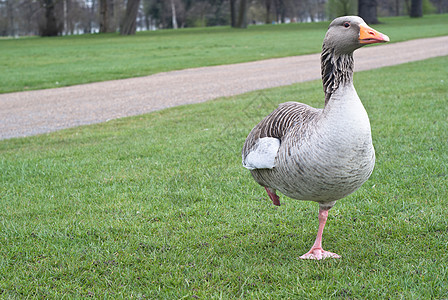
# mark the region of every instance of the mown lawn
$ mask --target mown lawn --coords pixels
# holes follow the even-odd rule
[[[0,93],[65,86],[84,83],[141,76],[167,71],[196,67],[226,64],[320,52],[323,38],[328,26],[328,21],[319,23],[252,26],[245,30],[233,29],[225,27],[167,30],[139,33],[135,36],[125,37],[115,34],[71,36],[52,38],[31,38],[0,40]],[[388,35],[393,42],[425,37],[448,35],[448,14],[426,16],[420,19],[411,19],[407,17],[397,17],[380,19],[383,23],[373,27]]]
[[[448,99],[448,56],[355,74],[355,84],[370,116],[377,155],[377,164],[371,179],[357,192],[338,202],[330,212],[324,236],[324,247],[343,256],[341,260],[305,261],[298,259],[313,243],[317,229],[317,204],[281,198],[282,206],[275,207],[241,164],[240,150],[247,134],[254,125],[280,102],[295,100],[322,107],[323,95],[319,81],[260,91],[200,104],[173,108],[141,116],[114,120],[107,123],[70,129],[45,135],[0,141],[0,297],[17,299],[46,297],[57,299],[82,297],[156,299],[195,298],[331,299],[336,298],[363,299],[444,299],[448,297],[448,220],[446,216],[448,201],[448,118],[446,106]]]

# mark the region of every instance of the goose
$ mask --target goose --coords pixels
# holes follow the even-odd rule
[[[371,175],[375,162],[375,152],[372,142],[371,129],[368,115],[358,96],[353,84],[353,70],[354,66],[353,51],[365,45],[390,41],[389,37],[371,28],[359,16],[345,16],[334,19],[329,26],[323,42],[321,57],[321,72],[325,97],[324,109],[319,109],[297,102],[287,102],[281,104],[252,129],[245,141],[242,151],[242,163],[245,168],[249,169],[255,181],[265,188],[274,205],[281,205],[276,191],[296,200],[314,201],[319,204],[318,220],[319,224],[315,242],[309,251],[299,258],[308,259],[341,258],[338,254],[326,251],[322,247],[322,236],[329,212],[336,202],[357,190]]]

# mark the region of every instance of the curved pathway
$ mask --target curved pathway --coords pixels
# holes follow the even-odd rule
[[[219,97],[239,94],[250,91],[292,84],[320,78],[320,53],[300,56],[274,59],[246,63],[189,69],[156,74],[151,76],[95,83],[52,89],[12,93],[0,95],[0,139],[34,135],[82,125],[102,122],[112,119],[146,113],[178,105],[202,102]],[[448,55],[448,36],[443,36],[363,48],[355,51],[355,71],[372,69],[435,57]]]

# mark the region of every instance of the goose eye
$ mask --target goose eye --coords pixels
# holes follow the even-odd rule
[[[350,23],[348,22],[344,22],[343,26],[346,28],[349,28],[350,27]]]

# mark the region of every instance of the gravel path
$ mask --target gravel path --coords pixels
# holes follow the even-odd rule
[[[245,92],[313,80],[320,78],[320,54],[307,55],[220,66],[206,67],[161,73],[144,77],[118,80],[52,89],[3,94],[0,95],[0,139],[34,135],[82,125],[103,122],[111,119],[142,114],[178,105],[202,102],[219,97],[240,94]],[[363,48],[355,52],[355,71],[366,70],[434,57],[448,55],[448,36],[416,40]]]

